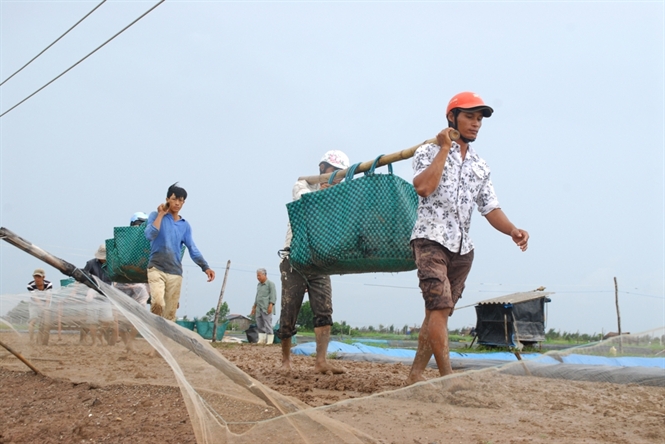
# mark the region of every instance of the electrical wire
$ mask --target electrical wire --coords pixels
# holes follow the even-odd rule
[[[99,46],[91,52],[50,81],[34,92],[7,110],[0,115],[0,119],[2,117],[29,99],[54,82],[83,61],[100,49],[137,22],[164,2],[166,0],[160,0],[159,2],[144,13],[128,25],[106,41]]]
[[[19,69],[4,80],[0,85],[1,86],[5,84],[9,80],[25,68],[45,52],[61,39],[83,21],[108,0],[102,0],[100,3],[59,37],[29,61]]]

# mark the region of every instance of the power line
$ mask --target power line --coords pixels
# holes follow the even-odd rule
[[[23,103],[54,82],[76,66],[100,49],[115,38],[137,22],[165,1],[166,0],[160,0],[159,2],[132,22],[113,36],[99,46],[91,52],[50,81],[34,92],[27,97],[16,104],[0,115],[0,119],[2,117]]]
[[[77,22],[64,33],[34,57],[19,69],[3,81],[0,84],[0,86],[4,85],[5,83],[21,71],[35,60],[66,35],[90,15],[104,3],[108,0],[102,0],[102,2],[100,3],[87,14]]]

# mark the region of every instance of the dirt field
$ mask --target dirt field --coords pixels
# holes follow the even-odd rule
[[[285,375],[276,371],[280,361],[280,346],[232,345],[223,344],[219,351],[243,371],[278,392],[296,398],[313,407],[328,405],[327,412],[330,417],[360,430],[383,443],[466,443],[478,444],[519,443],[665,443],[665,388],[558,380],[477,373],[449,384],[445,390],[434,391],[428,386],[419,391],[399,390],[386,396],[368,398],[369,395],[399,389],[408,374],[408,366],[344,361],[338,361],[348,372],[342,375],[313,375],[313,358],[295,356],[293,373]],[[139,353],[126,354],[121,345],[92,348],[78,345],[72,337],[26,353],[34,364],[49,377],[37,377],[16,359],[0,348],[0,443],[78,443],[82,442],[137,443],[190,443],[195,441],[184,404],[170,368],[161,358],[147,356],[148,345],[139,339]],[[280,443],[278,435],[266,441]],[[432,370],[427,377],[436,377]]]

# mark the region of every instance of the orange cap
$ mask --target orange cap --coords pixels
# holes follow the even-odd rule
[[[484,117],[490,117],[493,112],[492,108],[484,104],[484,103],[480,96],[472,92],[463,92],[454,96],[450,101],[447,107],[446,115],[452,110],[457,108],[468,111],[476,111],[481,110]]]

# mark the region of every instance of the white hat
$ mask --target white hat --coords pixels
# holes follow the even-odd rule
[[[326,152],[320,162],[321,163],[325,162],[336,168],[345,169],[349,167],[349,159],[347,155],[343,152],[339,150],[333,150]]]
[[[105,244],[101,244],[103,245],[100,245],[94,256],[95,256],[96,259],[101,260],[106,260],[106,248]]]
[[[148,219],[148,215],[142,212],[137,212],[133,214],[130,220],[130,224],[131,224],[137,221],[145,221]]]

